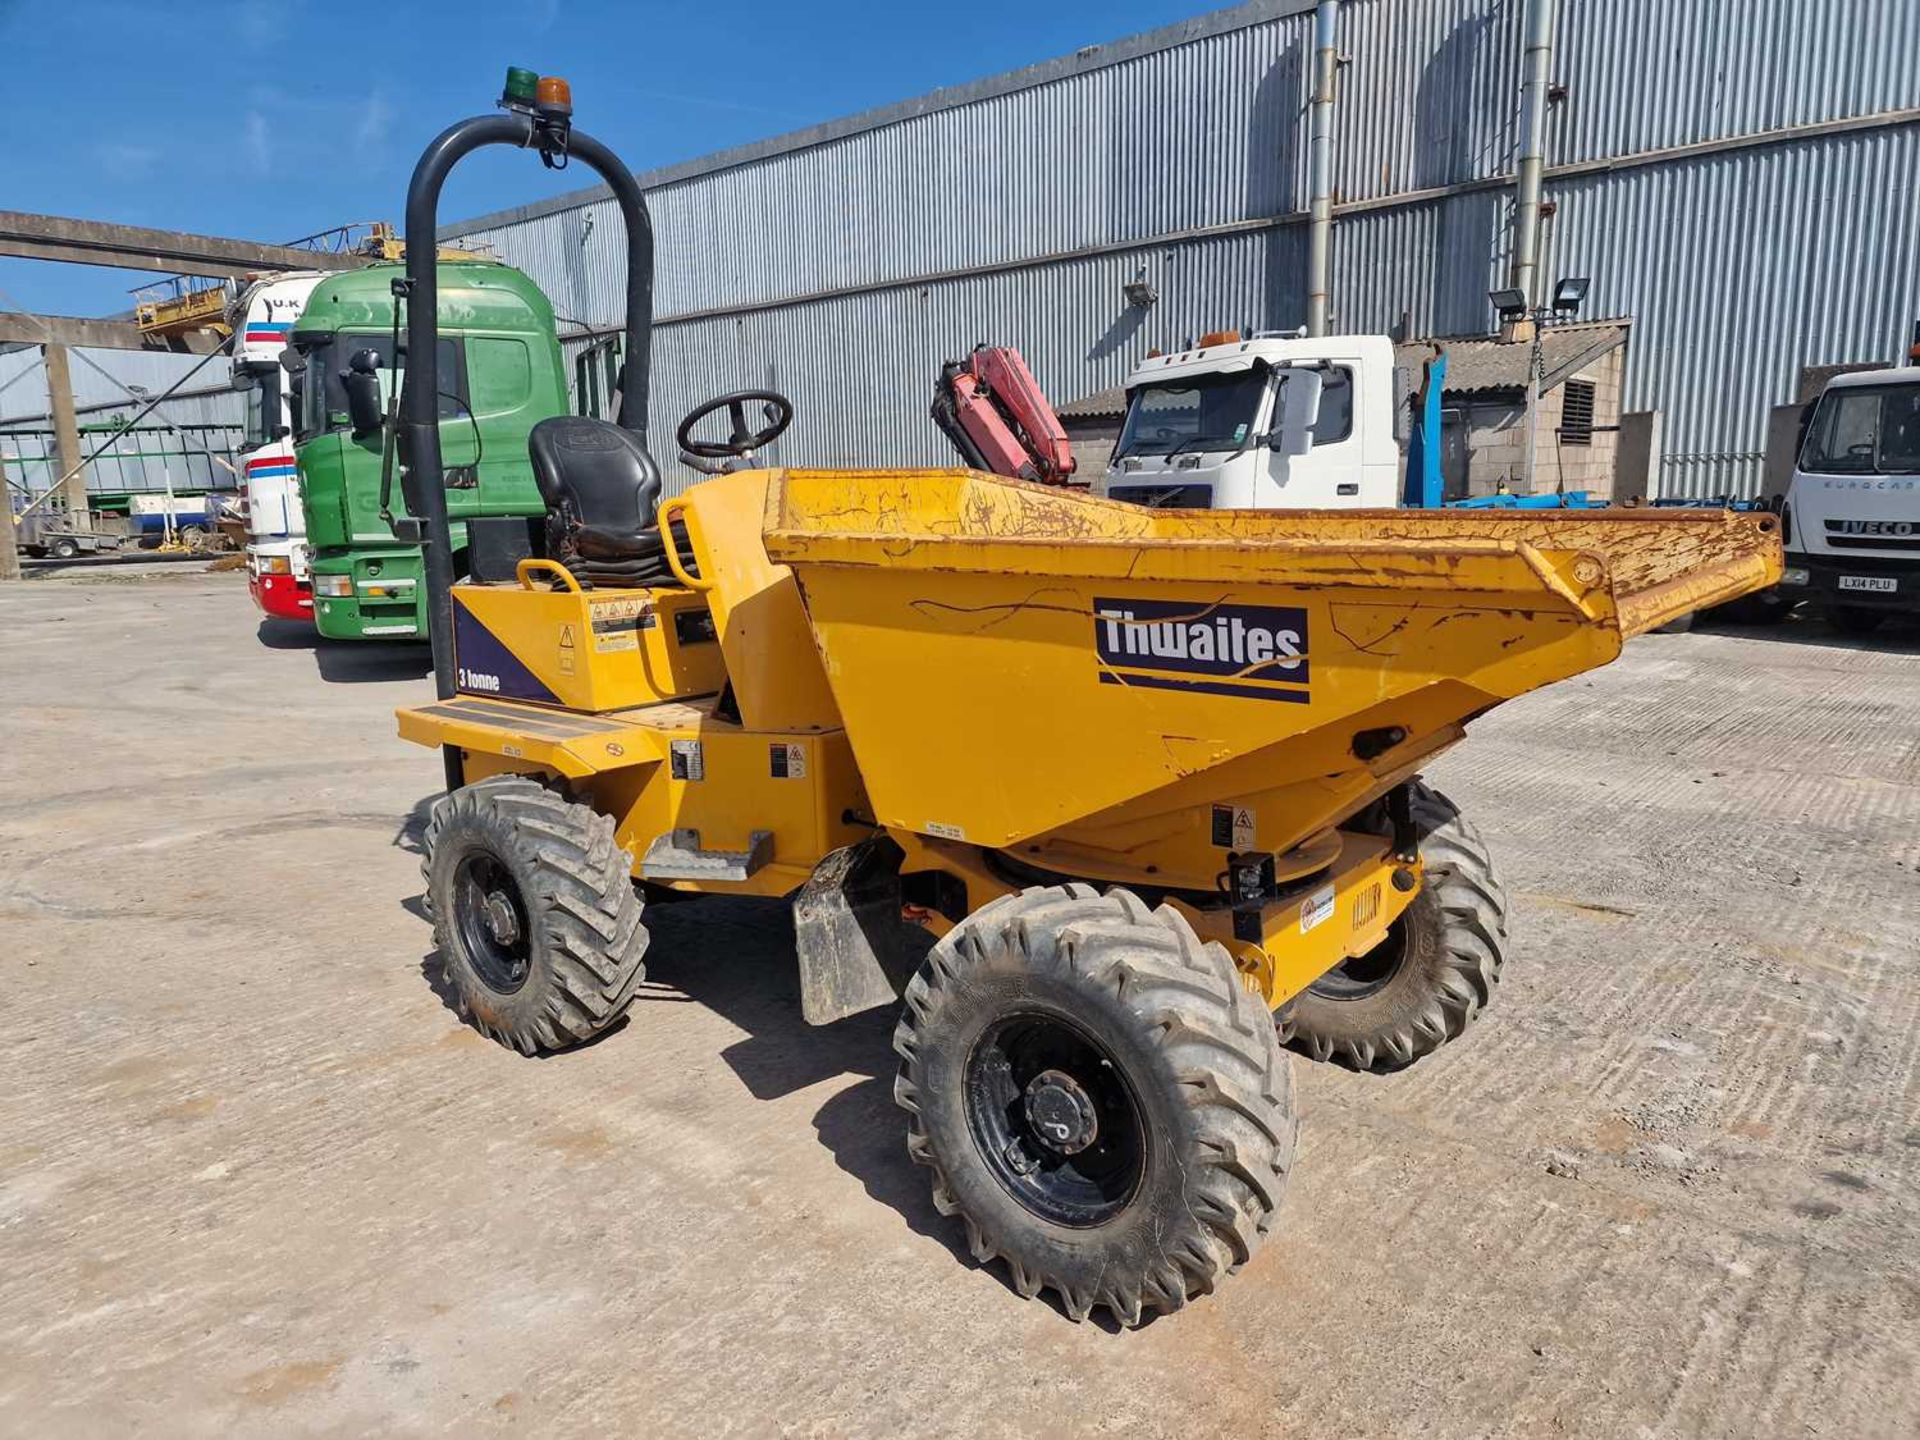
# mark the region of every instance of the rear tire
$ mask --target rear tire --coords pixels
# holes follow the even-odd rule
[[[593,1037],[622,1015],[644,973],[642,961],[647,942],[640,900],[631,883],[629,854],[615,846],[613,819],[567,800],[527,776],[497,776],[463,787],[436,803],[424,836],[426,897],[447,986],[461,1015],[492,1039],[527,1054],[564,1049]]]
[[[53,558],[63,560],[76,558],[81,553],[78,544],[70,539],[59,539],[54,542],[51,548],[50,553]]]
[[[1507,937],[1507,901],[1482,838],[1443,794],[1415,780],[1412,787],[1412,811],[1425,864],[1424,886],[1376,949],[1327,972],[1280,1011],[1279,1024],[1286,1044],[1317,1061],[1334,1061],[1360,1071],[1386,1072],[1403,1068],[1459,1036],[1490,1002],[1504,962]]]
[[[1864,636],[1876,632],[1887,618],[1887,611],[1852,605],[1835,605],[1828,608],[1826,617],[1835,630],[1850,636]]]
[[[1006,1259],[1016,1290],[1029,1298],[1050,1287],[1076,1321],[1103,1305],[1124,1325],[1137,1325],[1146,1312],[1172,1311],[1247,1262],[1270,1229],[1286,1186],[1296,1138],[1290,1070],[1265,1006],[1246,989],[1222,946],[1202,943],[1178,911],[1149,909],[1129,892],[1072,885],[1034,889],[993,902],[956,927],[935,947],[908,987],[894,1043],[903,1060],[894,1095],[910,1116],[908,1153],[931,1170],[935,1207],[962,1219],[976,1260]]]

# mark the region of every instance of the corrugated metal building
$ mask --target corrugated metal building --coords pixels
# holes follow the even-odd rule
[[[778,458],[827,464],[942,463],[950,458],[924,410],[937,365],[985,338],[1022,347],[1048,391],[1063,401],[1118,383],[1143,350],[1225,324],[1284,329],[1303,323],[1311,0],[1263,0],[1053,62],[644,176],[659,238],[654,429],[662,435],[693,403],[726,389],[769,384],[793,395],[800,415]],[[1626,408],[1664,411],[1666,494],[1755,489],[1769,405],[1790,398],[1801,365],[1892,355],[1920,308],[1920,226],[1913,221],[1920,161],[1920,5],[1902,0],[1561,0],[1548,153],[1546,273],[1592,276],[1586,313],[1633,318]],[[1421,334],[1481,333],[1493,323],[1485,292],[1504,283],[1517,128],[1523,0],[1347,0],[1341,15],[1333,298],[1337,330]],[[529,270],[565,315],[599,327],[618,321],[621,237],[612,203],[584,192],[446,228]],[[1147,311],[1128,307],[1121,287],[1141,274],[1161,295]]]

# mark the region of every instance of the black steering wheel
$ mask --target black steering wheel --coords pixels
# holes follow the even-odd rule
[[[695,409],[684,418],[676,432],[677,443],[684,453],[708,459],[742,458],[765,447],[784,433],[792,421],[794,410],[792,402],[782,394],[772,391],[744,390],[720,396]],[[723,409],[728,412],[732,429],[728,440],[699,442],[691,438],[694,427],[708,416]],[[760,403],[766,424],[758,430],[748,429],[746,407],[753,402]]]

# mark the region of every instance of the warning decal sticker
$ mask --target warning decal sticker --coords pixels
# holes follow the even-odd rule
[[[688,781],[704,780],[704,765],[702,743],[696,740],[677,740],[670,741],[670,774],[673,779]]]
[[[1214,805],[1211,812],[1211,842],[1214,846],[1234,851],[1249,851],[1255,848],[1256,840],[1254,814],[1248,806]]]
[[[653,617],[650,601],[643,597],[618,597],[590,601],[590,615],[595,651],[601,653],[637,650],[639,630],[651,628]]]

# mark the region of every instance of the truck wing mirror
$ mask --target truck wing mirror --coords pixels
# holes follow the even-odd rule
[[[1275,422],[1270,432],[1269,445],[1272,450],[1290,457],[1306,454],[1313,447],[1313,428],[1318,422],[1324,379],[1316,369],[1294,368],[1283,371],[1279,378],[1279,391],[1275,403]]]
[[[350,358],[348,368],[341,376],[346,395],[353,439],[360,439],[379,432],[383,424],[379,369],[380,353],[370,347],[355,352]]]

